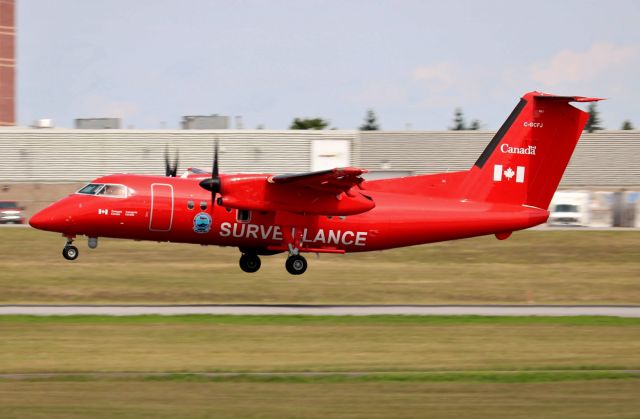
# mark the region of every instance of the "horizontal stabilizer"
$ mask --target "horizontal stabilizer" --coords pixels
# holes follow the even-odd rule
[[[572,102],[595,102],[605,100],[604,98],[597,98],[578,96],[559,96],[540,92],[536,92],[533,96],[535,100],[554,100]]]

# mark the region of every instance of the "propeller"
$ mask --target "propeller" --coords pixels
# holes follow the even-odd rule
[[[206,179],[202,180],[199,184],[203,189],[211,191],[211,210],[213,213],[213,208],[215,204],[215,198],[217,193],[220,193],[221,189],[221,181],[219,176],[218,155],[218,150],[219,146],[217,138],[214,144],[213,164],[212,167],[211,177]]]
[[[176,177],[177,175],[178,166],[179,160],[179,151],[177,152],[176,157],[172,165],[169,158],[169,153],[168,144],[165,149],[165,176],[168,177]]]

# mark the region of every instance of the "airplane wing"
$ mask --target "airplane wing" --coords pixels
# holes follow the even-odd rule
[[[306,173],[277,175],[265,177],[261,175],[222,178],[221,205],[231,208],[260,211],[287,212],[314,215],[338,216],[358,214],[368,211],[375,207],[372,198],[357,189],[364,180],[361,176],[366,170],[353,167],[347,167]]]
[[[336,193],[347,192],[355,186],[358,186],[365,180],[360,176],[368,171],[354,167],[344,167],[312,172],[292,174],[287,174],[272,176],[267,181],[272,184],[286,184],[297,187],[304,187],[324,192]]]

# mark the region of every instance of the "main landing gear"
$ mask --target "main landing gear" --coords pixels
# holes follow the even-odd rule
[[[306,260],[303,256],[298,254],[299,255],[290,255],[287,259],[285,265],[286,269],[290,274],[295,275],[301,275],[306,271],[308,264]]]
[[[251,253],[243,253],[239,261],[240,268],[245,272],[252,273],[256,272],[260,269],[261,265],[261,260],[257,254]]]
[[[242,255],[239,260],[239,265],[242,271],[249,273],[257,272],[261,266],[261,260],[258,254],[263,255],[271,255],[280,252],[271,252],[263,251],[260,249],[251,249],[241,248]],[[306,270],[308,265],[306,260],[295,248],[289,255],[285,264],[286,270],[293,275],[302,275]]]
[[[302,275],[307,269],[308,265],[307,261],[300,253],[300,249],[302,241],[302,228],[297,228],[292,225],[291,227],[284,229],[285,240],[288,244],[287,246],[289,255],[285,263],[286,270],[293,275]]]

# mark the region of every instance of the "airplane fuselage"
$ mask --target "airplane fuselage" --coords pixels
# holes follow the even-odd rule
[[[197,179],[172,178],[136,175],[112,175],[97,179],[94,183],[126,186],[128,192],[125,197],[94,196],[76,193],[54,204],[47,212],[52,218],[48,220],[48,225],[68,236],[83,235],[90,237],[103,237],[227,246],[285,252],[287,233],[292,227],[301,230],[300,244],[303,248],[329,252],[361,252],[520,230],[546,222],[548,211],[522,206],[466,201],[376,190],[376,182],[368,182],[366,192],[376,203],[376,207],[365,213],[347,216],[299,216],[292,214],[285,216],[273,212],[253,211],[242,211],[215,205],[212,214],[209,194],[198,186]]]

